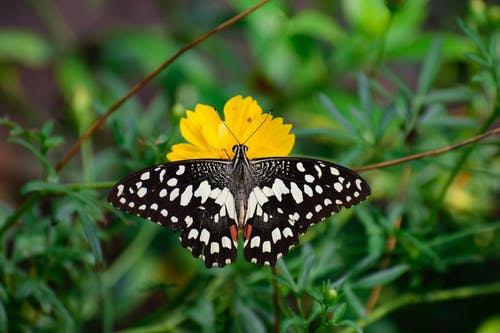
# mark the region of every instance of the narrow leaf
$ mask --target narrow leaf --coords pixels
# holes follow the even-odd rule
[[[388,269],[382,270],[372,274],[366,276],[355,283],[353,283],[353,287],[362,288],[370,288],[381,285],[385,285],[397,279],[402,275],[409,270],[409,266],[405,264],[395,266]]]
[[[303,290],[308,286],[306,286],[309,279],[310,272],[313,265],[314,259],[312,255],[307,255],[304,263],[300,272],[300,274],[297,280],[297,287],[299,290]]]
[[[103,261],[103,256],[101,246],[97,235],[97,231],[94,224],[88,215],[88,214],[83,211],[83,209],[78,209],[78,215],[84,231],[86,238],[90,245],[96,261],[96,264],[101,264]]]
[[[350,286],[349,283],[346,283],[343,288],[344,293],[347,301],[352,308],[358,315],[359,317],[366,318],[366,312],[364,306],[362,302],[353,291]]]
[[[347,119],[340,111],[330,99],[324,94],[319,94],[319,97],[320,101],[324,107],[328,110],[335,120],[336,120],[348,131],[352,133],[356,131],[350,120]]]
[[[426,95],[430,88],[437,74],[440,65],[442,53],[442,40],[439,38],[435,38],[432,43],[429,51],[423,64],[423,67],[419,79],[417,91],[417,95],[421,96]]]

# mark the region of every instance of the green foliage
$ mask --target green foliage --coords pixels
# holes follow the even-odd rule
[[[170,146],[180,141],[178,125],[185,109],[193,109],[197,102],[222,107],[225,100],[236,94],[249,95],[292,125],[297,138],[294,154],[331,160],[349,166],[362,166],[458,143],[498,125],[500,109],[500,66],[498,6],[471,0],[460,21],[444,12],[437,15],[457,24],[437,26],[427,21],[434,7],[424,0],[312,2],[296,7],[285,1],[272,1],[231,28],[218,33],[178,59],[144,90],[121,106],[82,147],[77,156],[60,172],[55,166],[73,142],[127,90],[187,42],[256,2],[247,0],[231,0],[226,8],[201,2],[186,4],[159,1],[166,24],[139,24],[94,31],[94,35],[68,42],[70,23],[53,9],[28,2],[49,33],[24,29],[0,29],[0,93],[9,112],[0,120],[10,150],[0,147],[6,170],[0,193],[0,332],[268,332],[277,327],[275,314],[278,310],[282,332],[420,332],[426,330],[489,333],[498,327],[498,309],[477,306],[478,303],[499,304],[500,166],[498,136],[445,154],[363,173],[373,189],[369,200],[309,229],[300,242],[273,270],[246,262],[243,258],[223,269],[208,269],[180,245],[174,232],[117,211],[106,203],[107,191],[113,183],[132,171],[164,161]],[[57,102],[39,106],[23,80],[25,70],[52,74],[44,77],[52,83],[40,89]]]

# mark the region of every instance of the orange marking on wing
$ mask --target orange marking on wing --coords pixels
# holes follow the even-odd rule
[[[252,225],[248,224],[246,224],[244,229],[243,236],[245,240],[248,240],[250,237],[252,230]]]
[[[231,237],[233,241],[237,242],[237,230],[236,225],[231,225],[230,227],[230,231]]]

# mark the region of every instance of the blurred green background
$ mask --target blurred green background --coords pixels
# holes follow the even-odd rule
[[[104,200],[112,184],[135,170],[163,162],[171,144],[181,142],[178,120],[198,103],[210,104],[221,110],[226,100],[237,94],[254,97],[262,107],[292,124],[297,141],[292,155],[319,158],[354,167],[392,159],[456,143],[500,125],[500,5],[485,1],[363,0],[325,1],[273,1],[185,54],[112,115],[59,174],[54,167],[88,126],[137,82],[186,43],[257,2],[246,0],[209,1],[62,1],[29,0],[0,2],[0,332],[268,332],[276,330],[274,296],[278,297],[282,332],[500,332],[500,161],[498,136],[453,152],[361,174],[371,183],[372,197],[357,207],[340,213],[309,229],[295,248],[278,264],[275,276],[269,267],[258,267],[242,259],[222,269],[208,269],[181,246],[174,232],[112,209]],[[275,296],[273,280],[280,293]]]

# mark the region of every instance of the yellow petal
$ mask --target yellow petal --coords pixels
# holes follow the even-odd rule
[[[261,124],[266,118],[266,116],[262,114],[262,110],[255,100],[250,97],[243,98],[239,95],[228,100],[224,107],[224,116],[226,124],[237,137],[239,143],[243,143]]]
[[[201,148],[206,147],[214,148],[219,146],[218,126],[221,122],[221,119],[213,107],[207,105],[197,104],[194,112],[188,110],[186,118],[181,119],[180,124],[181,135],[190,143]]]
[[[180,126],[182,136],[190,143],[177,144],[172,147],[172,152],[166,156],[171,161],[190,159],[210,158],[229,159],[234,157],[232,147],[237,144],[245,144],[248,148],[247,158],[271,157],[276,156],[287,156],[293,148],[295,137],[290,132],[292,126],[288,124],[283,124],[283,118],[274,118],[269,114],[263,114],[261,108],[253,98],[237,95],[227,101],[224,107],[225,124],[220,118],[213,107],[206,105],[198,104],[193,111],[187,111],[186,118],[181,119]]]

